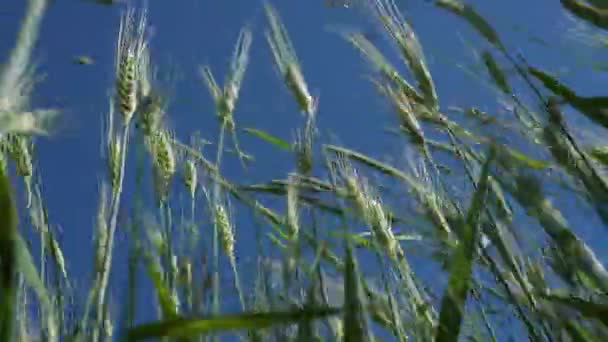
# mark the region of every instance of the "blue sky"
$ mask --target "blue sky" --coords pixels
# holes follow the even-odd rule
[[[38,155],[44,186],[43,191],[52,222],[61,225],[64,252],[69,263],[69,272],[88,285],[91,262],[92,230],[98,199],[98,184],[106,167],[99,153],[102,133],[101,123],[108,106],[108,94],[112,86],[114,49],[122,5],[107,7],[76,0],[58,0],[51,3],[43,20],[39,42],[35,55],[41,72],[46,76],[36,89],[33,100],[35,106],[55,106],[65,110],[61,128],[53,137],[38,139]],[[239,127],[254,127],[289,140],[301,120],[296,106],[273,69],[271,58],[263,33],[267,26],[261,1],[229,0],[195,0],[167,1],[149,0],[149,20],[153,33],[151,39],[152,57],[162,73],[168,73],[175,78],[169,114],[170,122],[178,137],[185,141],[194,130],[200,130],[204,138],[215,141],[218,131],[211,100],[197,72],[199,65],[209,64],[217,78],[223,79],[239,30],[247,23],[253,24],[254,32],[251,59],[235,115]],[[369,33],[378,30],[371,19],[355,9],[327,8],[322,0],[274,0],[274,4],[283,18],[303,67],[304,74],[311,90],[321,95],[318,124],[325,139],[332,136],[335,142],[375,156],[401,152],[397,140],[382,131],[395,119],[382,99],[363,77],[371,71],[358,53],[336,34],[329,32],[333,28],[358,28]],[[584,66],[576,66],[579,61],[599,60],[602,55],[585,43],[568,38],[567,30],[575,26],[556,1],[543,0],[481,1],[469,1],[494,26],[510,49],[518,50],[533,64],[555,72],[569,85],[585,94],[600,95],[607,76]],[[473,56],[471,46],[489,48],[462,20],[421,0],[396,2],[416,31],[422,44],[437,87],[442,107],[475,105],[490,112],[498,111],[497,95],[456,67],[456,63],[471,65]],[[240,136],[241,148],[256,156],[256,162],[246,175],[240,172],[237,159],[227,157],[224,172],[231,179],[250,182],[282,177],[293,168],[293,157],[243,132]],[[608,250],[597,247],[608,244],[604,228],[591,209],[571,204],[573,199],[557,194],[553,199],[578,229],[577,233],[591,245],[602,260],[608,260]],[[0,15],[0,57],[5,56],[13,45],[26,0],[4,0]],[[237,231],[237,248],[243,255],[252,251],[253,228],[245,221],[242,229]],[[91,55],[97,63],[89,66],[76,65],[72,61],[77,55]],[[387,56],[404,71],[396,53],[376,35]],[[569,121],[579,127],[588,126],[578,113],[569,113]],[[119,271],[114,284],[123,287],[125,278]],[[547,46],[530,41],[529,37],[538,37],[547,42]],[[119,234],[119,247],[124,251],[125,234]],[[240,221],[247,220],[248,215],[237,215],[237,230]],[[598,143],[597,136],[585,135],[585,139]],[[119,253],[116,260],[125,260],[125,253]]]

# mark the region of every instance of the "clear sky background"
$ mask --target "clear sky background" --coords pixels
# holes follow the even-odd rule
[[[122,5],[102,6],[77,0],[56,0],[51,2],[42,23],[40,37],[35,56],[45,77],[34,92],[33,105],[59,107],[65,111],[62,127],[53,137],[38,139],[38,158],[43,180],[43,192],[52,223],[61,224],[63,248],[72,275],[80,286],[88,284],[92,260],[92,229],[98,201],[98,184],[106,167],[100,155],[103,117],[108,107],[108,95],[113,83],[114,50]],[[268,46],[263,34],[267,26],[261,0],[148,0],[149,22],[153,31],[151,39],[152,57],[162,73],[175,77],[169,114],[170,122],[178,137],[184,141],[197,129],[205,139],[215,141],[218,130],[211,99],[198,74],[199,65],[209,64],[218,79],[223,79],[239,30],[247,23],[253,24],[254,32],[251,59],[235,114],[237,126],[254,127],[290,140],[301,118],[292,99],[274,70]],[[333,141],[375,156],[402,154],[394,138],[383,131],[395,119],[388,107],[364,77],[371,69],[350,45],[330,29],[335,28],[357,28],[376,37],[386,55],[403,70],[396,51],[386,45],[370,17],[354,9],[325,7],[324,0],[274,0],[274,4],[281,15],[296,49],[309,87],[321,96],[318,123],[325,140],[332,135]],[[605,56],[587,41],[574,39],[573,31],[578,25],[561,8],[558,0],[536,0],[486,1],[469,1],[496,29],[509,49],[520,51],[530,63],[556,73],[570,86],[585,95],[605,95],[606,74],[592,70],[588,64]],[[455,65],[471,66],[474,61],[471,46],[488,48],[487,44],[460,19],[422,0],[395,0],[417,33],[436,84],[442,107],[475,105],[491,113],[500,113],[495,93]],[[257,182],[285,176],[293,167],[293,157],[254,137],[240,133],[241,147],[257,159],[246,175],[238,171],[238,162],[232,157],[226,158],[225,175],[241,182]],[[608,258],[606,231],[593,211],[574,202],[571,197],[555,193],[554,200],[583,238],[605,263]],[[26,0],[2,0],[0,7],[0,58],[4,58],[12,47],[26,4]],[[112,292],[115,296],[125,287],[125,234],[118,234],[120,252],[116,257],[119,264]],[[242,256],[253,252],[253,229],[240,229],[237,224],[237,250]],[[79,55],[91,55],[97,63],[89,66],[75,65],[72,60]],[[588,127],[586,120],[579,113],[568,113],[569,122],[578,127]],[[589,134],[580,137],[587,142],[606,142],[606,138]],[[479,67],[476,72],[487,80]]]

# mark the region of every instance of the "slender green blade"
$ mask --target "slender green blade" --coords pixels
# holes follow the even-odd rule
[[[178,307],[169,289],[166,285],[162,278],[162,274],[152,260],[148,260],[147,271],[148,275],[152,281],[158,298],[161,309],[163,313],[164,317],[175,318],[178,313],[177,309]]]
[[[360,278],[357,263],[352,250],[351,243],[349,240],[346,244],[345,277],[344,286],[345,304],[343,334],[345,341],[370,341],[370,334],[367,323],[364,307],[363,297],[360,284]]]
[[[256,136],[261,139],[278,147],[285,150],[291,150],[292,148],[291,144],[283,139],[279,138],[268,133],[262,130],[253,128],[245,128],[242,130]]]
[[[485,65],[493,81],[500,90],[507,95],[512,94],[513,90],[509,84],[506,76],[500,66],[489,51],[484,51],[482,54],[482,58]]]
[[[560,96],[571,105],[595,123],[607,128],[608,128],[608,97],[601,96],[597,97],[582,97],[577,95],[575,91],[564,85],[556,78],[541,70],[530,66],[528,69],[529,73],[541,82],[542,82],[544,86],[556,95]]]
[[[464,308],[469,290],[472,273],[472,269],[476,253],[478,237],[478,225],[479,217],[484,207],[484,201],[486,192],[489,186],[489,168],[495,153],[495,149],[492,149],[482,168],[479,180],[477,184],[477,189],[473,195],[470,207],[466,215],[466,219],[464,223],[463,236],[459,244],[456,248],[454,259],[450,266],[449,282],[443,296],[439,318],[439,324],[435,339],[437,341],[457,341],[459,335],[464,313]]]
[[[489,23],[480,15],[479,15],[471,5],[466,4],[459,0],[435,0],[435,4],[439,7],[443,8],[465,19],[480,34],[490,43],[500,49],[504,48],[497,33]]]
[[[563,7],[576,16],[581,19],[596,26],[596,27],[604,29],[608,29],[608,8],[603,8],[597,7],[593,4],[578,0],[559,0]]]
[[[309,308],[300,310],[267,312],[263,313],[251,312],[241,314],[225,315],[215,317],[199,318],[180,318],[143,324],[129,330],[128,335],[128,341],[135,341],[152,338],[159,337],[191,336],[211,333],[212,332],[225,332],[237,330],[249,329],[253,330],[267,328],[277,325],[294,324],[335,315],[340,313],[342,309],[329,307],[323,307],[319,308]]]

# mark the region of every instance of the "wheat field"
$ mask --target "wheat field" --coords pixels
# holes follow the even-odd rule
[[[0,47],[0,240],[0,341],[371,341],[603,341],[608,338],[608,146],[608,97],[604,96],[603,50],[607,48],[608,2],[602,0],[516,1],[492,4],[470,0],[397,1],[382,0],[318,3],[259,2],[249,14],[235,1],[229,5],[192,1],[161,6],[153,1],[74,0],[60,4],[47,0],[10,0],[10,14],[19,12],[19,19],[8,20]],[[211,30],[196,31],[192,13],[203,13]],[[72,53],[72,61],[54,59]]]

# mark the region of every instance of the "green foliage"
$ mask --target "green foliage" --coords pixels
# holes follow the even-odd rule
[[[208,334],[215,331],[229,331],[247,329],[261,329],[271,327],[275,325],[297,323],[325,317],[338,314],[341,310],[333,308],[310,308],[301,310],[261,313],[247,313],[199,319],[190,319],[186,318],[176,319],[168,319],[161,322],[143,324],[130,330],[128,336],[128,340],[133,341],[141,340],[153,337],[186,336],[196,336],[204,334]]]
[[[238,104],[255,32],[247,25],[240,30],[224,84],[218,84],[208,65],[199,69],[218,120],[219,139],[213,145],[201,137],[210,131],[194,132],[188,143],[169,129],[167,117],[169,102],[156,74],[148,41],[146,11],[136,21],[133,7],[122,17],[116,55],[116,91],[111,96],[104,135],[105,179],[101,181],[98,212],[92,229],[95,238],[89,290],[71,286],[84,283],[69,271],[71,258],[63,255],[57,224],[51,222],[42,195],[43,173],[37,162],[35,135],[46,135],[58,111],[31,107],[34,73],[31,54],[47,1],[30,0],[15,47],[0,71],[0,341],[23,340],[34,332],[43,340],[98,341],[116,338],[115,323],[121,339],[177,341],[219,340],[225,334],[236,334],[247,341],[374,341],[387,334],[399,341],[501,340],[505,335],[517,340],[602,341],[608,339],[608,273],[601,255],[580,238],[580,230],[552,200],[555,189],[575,205],[586,205],[604,226],[608,226],[608,149],[604,138],[582,144],[581,128],[566,124],[566,104],[584,116],[603,134],[608,127],[608,97],[581,95],[541,67],[513,57],[490,21],[464,0],[434,0],[434,5],[459,17],[485,40],[477,52],[486,70],[474,76],[486,79],[508,111],[506,119],[468,104],[443,102],[417,35],[393,0],[369,1],[367,11],[398,51],[391,57],[360,31],[340,32],[340,36],[369,64],[371,72],[368,79],[399,119],[390,128],[399,151],[406,149],[406,157],[369,155],[345,146],[327,143],[316,124],[318,99],[312,96],[286,24],[272,5],[266,4],[266,40],[280,78],[305,120],[292,142],[280,138],[288,133],[239,126]],[[243,132],[251,135],[294,157],[293,171],[281,179],[265,179],[253,184],[227,178],[222,158],[227,131],[243,167],[256,167],[257,160],[241,151],[236,137]],[[114,239],[119,226],[124,227],[129,249],[127,303],[114,303],[109,285],[115,263]],[[601,29],[608,29],[608,6],[604,0],[562,0],[560,4],[577,18]],[[242,229],[256,229],[257,246],[256,265],[246,263],[238,237]],[[154,295],[142,304],[135,301],[142,284],[150,284]],[[141,323],[142,309],[158,312],[155,321]],[[227,313],[225,308],[237,297],[240,313]],[[22,189],[10,182],[24,182],[26,201],[12,189]],[[73,62],[94,67],[91,57],[81,56]],[[242,281],[239,274],[247,267],[256,277]],[[417,277],[424,267],[432,270],[432,280]],[[215,161],[207,158],[206,144],[216,148]],[[369,270],[362,268],[361,257],[377,263]],[[391,61],[400,58],[407,74]],[[234,213],[250,218],[244,226]],[[33,258],[32,248],[39,248],[39,261]],[[223,285],[224,278],[232,279],[234,287]],[[29,218],[18,223],[18,212]],[[181,186],[172,181],[181,173]],[[119,219],[123,207],[132,208]],[[593,234],[605,234],[597,226]]]

